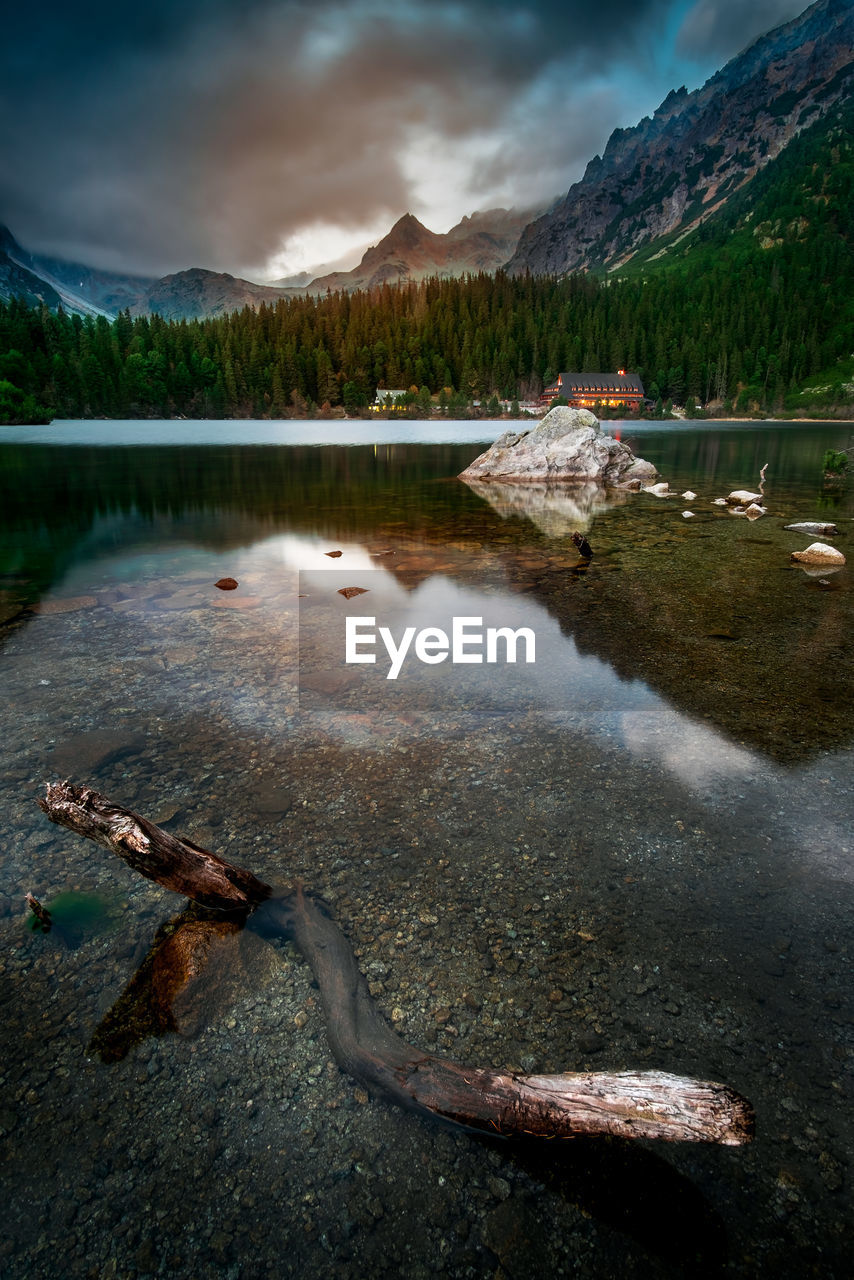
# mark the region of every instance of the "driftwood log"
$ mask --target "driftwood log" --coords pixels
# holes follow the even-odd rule
[[[49,784],[40,806],[51,820],[96,841],[148,878],[210,908],[248,918],[263,933],[293,938],[313,970],[322,998],[331,1050],[339,1066],[356,1080],[398,1102],[473,1130],[506,1137],[524,1135],[553,1139],[589,1134],[740,1145],[752,1139],[754,1114],[748,1101],[725,1085],[653,1071],[524,1075],[465,1066],[407,1044],[393,1031],[371,997],[348,940],[320,901],[300,887],[281,892],[189,841],[176,838],[130,810],[117,806],[91,789],[65,783]]]

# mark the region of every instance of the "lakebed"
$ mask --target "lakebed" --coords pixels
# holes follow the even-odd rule
[[[6,1049],[1,1110],[8,1212],[4,1275],[393,1275],[506,1276],[847,1275],[850,1202],[852,1043],[852,598],[849,570],[814,578],[790,564],[792,520],[835,519],[846,555],[854,511],[850,490],[824,487],[822,453],[848,445],[851,424],[608,424],[695,502],[636,494],[474,491],[455,478],[490,437],[491,424],[79,423],[1,436],[5,727],[2,992]],[[757,1112],[757,1140],[745,1149],[586,1141],[524,1149],[438,1128],[367,1095],[331,1062],[316,988],[296,951],[247,935],[222,990],[180,1034],[137,1040],[124,1026],[103,1052],[110,1011],[179,901],[47,821],[34,803],[46,779],[69,775],[276,883],[299,881],[323,894],[350,938],[377,1001],[404,1037],[472,1064],[528,1070],[656,1068],[722,1080],[749,1096]],[[387,663],[347,664],[342,646],[346,616],[357,612],[394,628],[452,628],[456,617],[537,634],[534,663],[410,663],[390,682]],[[754,524],[714,507],[713,498],[753,484],[768,461],[768,514]],[[66,935],[32,933],[21,902],[27,889],[58,909]],[[580,528],[595,552],[585,565],[569,539]]]

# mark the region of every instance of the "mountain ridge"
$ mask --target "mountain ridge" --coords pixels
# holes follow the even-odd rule
[[[842,0],[820,0],[797,18],[760,37],[717,72],[698,91],[672,90],[652,115],[631,128],[614,130],[601,156],[591,159],[583,176],[551,210],[526,228],[505,268],[512,274],[560,274],[582,270],[619,270],[643,246],[677,228],[694,226],[717,210],[806,125],[821,117],[851,91],[854,10]]]
[[[468,214],[445,234],[431,231],[411,213],[404,213],[377,244],[368,248],[355,268],[320,275],[301,287],[278,282],[264,284],[195,266],[155,279],[105,271],[32,253],[22,248],[8,228],[0,227],[0,298],[8,300],[13,294],[54,308],[60,306],[83,315],[103,315],[110,319],[126,308],[134,315],[157,313],[167,319],[195,319],[276,302],[280,299],[373,288],[406,280],[419,281],[428,276],[453,276],[497,271],[514,248],[523,229],[539,210],[508,210],[499,208]]]
[[[366,250],[358,266],[348,271],[337,271],[315,278],[303,291],[310,294],[343,289],[349,292],[358,289],[370,289],[404,280],[419,281],[427,276],[448,276],[497,271],[513,251],[523,230],[537,213],[535,209],[521,210],[497,208],[468,215],[446,233],[437,233],[430,230],[411,213],[404,214],[378,243]]]

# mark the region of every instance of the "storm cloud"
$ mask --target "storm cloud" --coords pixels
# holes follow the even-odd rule
[[[193,265],[257,276],[290,238],[318,223],[357,230],[391,221],[407,210],[446,221],[498,203],[526,206],[564,191],[617,125],[632,125],[676,83],[666,57],[666,31],[677,31],[681,56],[694,59],[702,78],[755,34],[794,12],[791,4],[762,0],[746,35],[744,6],[734,0],[616,0],[516,3],[512,0],[338,0],[151,0],[145,5],[96,2],[19,6],[6,20],[0,65],[0,217],[27,247],[106,267],[159,274]],[[713,49],[716,62],[702,63],[703,44]]]
[[[700,0],[689,11],[677,37],[676,47],[679,54],[689,57],[697,57],[704,51],[724,61],[741,51],[758,35],[774,28],[803,12],[805,7],[801,0],[752,0],[747,13],[743,0]]]

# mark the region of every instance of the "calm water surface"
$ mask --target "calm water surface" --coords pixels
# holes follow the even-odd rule
[[[835,520],[849,555],[853,490],[823,484],[822,453],[849,444],[852,424],[610,424],[691,500],[493,485],[475,490],[455,479],[501,424],[60,423],[0,435],[0,614],[5,704],[0,976],[5,1048],[0,1100],[6,1228],[0,1243],[3,1276],[340,1276],[841,1277],[850,1275],[852,1022],[852,599],[850,570],[810,577],[788,558],[813,539],[784,530],[794,520]],[[532,1149],[443,1130],[364,1094],[331,1060],[317,991],[297,951],[246,932],[217,954],[217,971],[169,1012],[170,1034],[131,985],[158,932],[183,906],[96,847],[50,825],[34,804],[44,780],[68,775],[278,883],[300,881],[323,894],[352,941],[375,998],[404,1037],[467,1063],[536,1071],[655,1068],[728,1082],[755,1103],[758,1138],[743,1149],[592,1141]],[[383,647],[373,665],[344,663],[346,616],[372,617],[396,636],[466,617],[535,634],[535,663],[405,663],[393,681]],[[767,515],[753,524],[712,504],[735,487],[754,487],[767,461]],[[54,910],[57,926],[48,936],[29,930],[22,901],[28,889]],[[595,553],[585,566],[569,537],[582,529]]]

